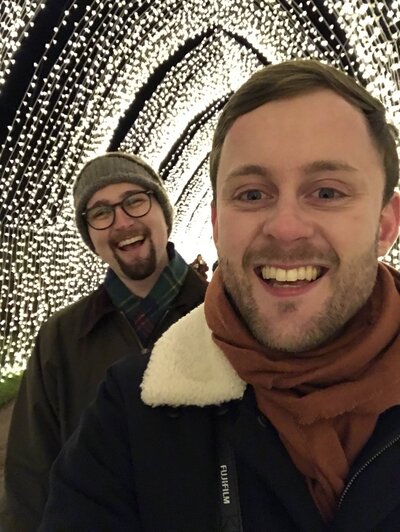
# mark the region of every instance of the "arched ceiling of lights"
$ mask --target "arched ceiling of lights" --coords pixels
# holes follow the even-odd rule
[[[93,155],[110,149],[125,150],[141,154],[159,169],[176,208],[176,221],[172,239],[188,261],[200,251],[211,261],[214,257],[209,219],[210,188],[208,182],[208,156],[212,132],[219,112],[230,94],[256,69],[265,64],[296,57],[315,57],[344,69],[356,77],[387,105],[392,122],[400,126],[399,55],[400,8],[398,0],[384,2],[357,0],[296,1],[284,0],[154,0],[148,1],[114,0],[2,0],[0,15],[0,141],[1,251],[0,292],[1,297],[0,364],[3,376],[23,369],[38,327],[48,315],[92,290],[102,279],[104,268],[78,237],[74,226],[71,202],[71,186],[82,163]],[[398,248],[386,259],[397,265]]]

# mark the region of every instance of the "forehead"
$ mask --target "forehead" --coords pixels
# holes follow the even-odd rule
[[[141,186],[133,183],[127,182],[121,182],[108,185],[96,191],[92,196],[87,203],[87,207],[99,202],[110,203],[117,202],[127,194],[125,193],[132,192],[141,191],[146,190]]]
[[[264,165],[273,170],[291,169],[309,164],[316,160],[330,160],[341,159],[353,166],[373,164],[383,168],[381,156],[373,141],[365,118],[361,111],[331,90],[323,89],[290,98],[269,102],[238,118],[228,132],[222,147],[218,176],[225,176],[238,165],[249,164],[257,164]]]

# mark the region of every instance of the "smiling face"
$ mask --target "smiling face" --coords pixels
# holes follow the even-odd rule
[[[155,283],[161,272],[168,263],[168,257],[166,248],[168,240],[168,231],[163,212],[156,198],[152,195],[152,207],[146,215],[140,218],[129,217],[120,207],[116,208],[114,225],[104,230],[98,230],[88,227],[89,234],[96,252],[111,268],[122,281],[138,295],[146,295]],[[107,186],[97,191],[90,199],[87,205],[86,210],[98,205],[117,203],[133,192],[145,190],[141,187],[130,183],[119,183]]]
[[[244,321],[259,342],[274,349],[290,352],[301,352],[318,346],[337,334],[343,326],[363,305],[371,294],[376,279],[377,257],[385,254],[397,235],[399,219],[399,203],[397,195],[382,209],[384,178],[382,159],[370,136],[364,117],[358,110],[332,91],[320,90],[288,99],[270,102],[238,118],[229,131],[223,144],[217,178],[216,201],[212,209],[214,236],[225,286],[232,297]]]

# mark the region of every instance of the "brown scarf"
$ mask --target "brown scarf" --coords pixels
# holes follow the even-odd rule
[[[374,291],[367,303],[348,324],[342,336],[322,348],[311,351],[305,356],[280,359],[271,351],[258,343],[239,319],[225,294],[220,271],[216,271],[209,285],[205,301],[206,320],[213,333],[213,340],[221,349],[241,378],[254,388],[258,407],[275,427],[294,464],[304,476],[312,496],[324,519],[328,521],[332,518],[352,463],[373,432],[378,416],[387,409],[400,403],[400,343],[399,336],[400,314],[400,274],[391,268],[380,264]]]

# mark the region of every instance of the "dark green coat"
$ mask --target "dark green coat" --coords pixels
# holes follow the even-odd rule
[[[76,427],[83,409],[95,396],[97,388],[107,369],[111,364],[126,356],[147,356],[147,352],[143,349],[135,332],[124,316],[112,304],[103,286],[95,292],[53,315],[41,328],[37,337],[35,347],[22,380],[11,423],[6,459],[5,480],[7,499],[3,504],[0,522],[6,532],[28,532],[37,530],[48,493],[48,477],[49,469],[64,443]],[[153,333],[153,342],[172,324],[202,302],[207,283],[189,268],[182,290],[171,304],[170,308]]]

